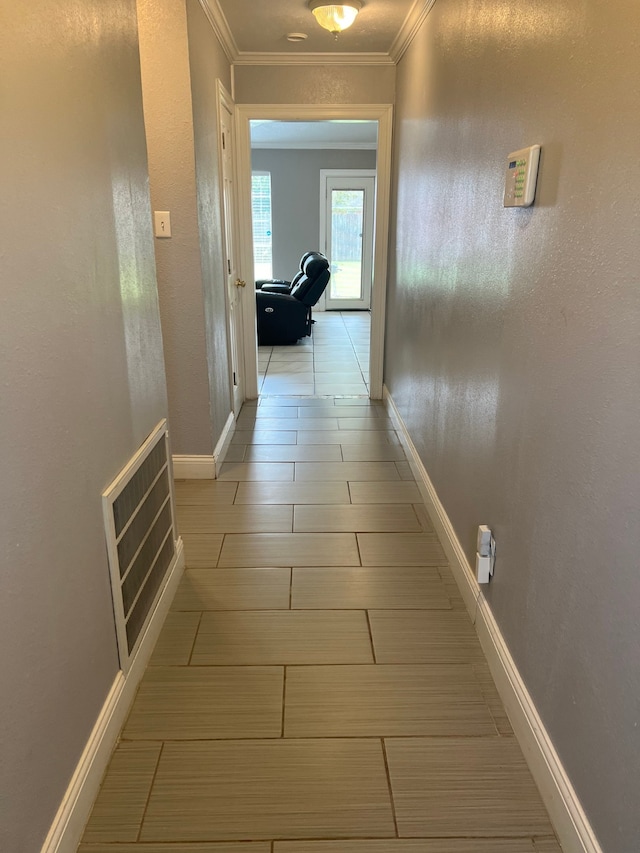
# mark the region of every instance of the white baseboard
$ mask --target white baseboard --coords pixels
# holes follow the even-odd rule
[[[432,522],[440,540],[468,611],[474,623],[480,589],[457,536],[432,482],[390,394],[385,386],[383,391],[385,404],[406,452],[408,460]]]
[[[481,588],[478,584],[452,525],[412,441],[393,399],[385,386],[384,397],[387,409],[402,442],[432,522],[441,541],[462,596],[473,621],[498,690],[533,777],[541,794],[564,853],[603,853],[574,789],[538,713],[534,703],[517,668]]]
[[[175,479],[216,479],[216,464],[214,455],[173,455],[172,459],[173,463],[173,474]]]
[[[223,463],[234,433],[236,425],[236,420],[233,411],[229,416],[214,451],[216,478],[219,474]]]
[[[173,455],[172,459],[174,479],[216,479],[222,465],[235,430],[235,414],[230,413],[214,451],[213,455]]]
[[[136,693],[138,686],[152,653],[184,569],[185,564],[183,543],[180,538],[177,543],[176,554],[168,578],[127,676],[122,671],[118,672],[85,747],[50,830],[41,849],[41,853],[75,853],[113,751]]]

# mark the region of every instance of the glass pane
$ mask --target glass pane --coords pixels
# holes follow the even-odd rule
[[[271,177],[269,173],[253,173],[252,178],[252,216],[254,247],[254,270],[256,279],[272,279],[272,235],[271,212]]]
[[[362,268],[364,209],[364,190],[331,190],[331,266],[330,295],[331,299],[358,300],[362,299]]]

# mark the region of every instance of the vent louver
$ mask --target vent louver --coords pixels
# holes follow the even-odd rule
[[[175,539],[174,507],[166,421],[162,421],[102,496],[121,669],[127,671],[153,611],[176,554]]]

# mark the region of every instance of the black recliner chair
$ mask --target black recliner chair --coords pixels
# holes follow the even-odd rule
[[[324,291],[330,279],[329,263],[326,257],[318,252],[309,252],[302,257],[299,271],[291,282],[279,280],[263,280],[256,282],[258,344],[265,345],[294,344],[302,337],[310,335],[312,324],[312,309]]]

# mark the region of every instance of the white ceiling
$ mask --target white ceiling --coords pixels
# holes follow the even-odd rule
[[[250,123],[252,148],[297,148],[316,149],[320,148],[355,149],[375,149],[377,145],[377,121],[290,121],[252,120]]]
[[[353,25],[335,40],[331,34],[319,26],[307,6],[307,0],[203,0],[215,18],[223,17],[221,29],[226,32],[233,44],[234,61],[244,55],[269,53],[289,55],[293,57],[312,53],[329,54],[377,54],[388,58],[393,54],[393,48],[403,30],[407,30],[426,0],[363,0],[363,6]],[[287,41],[286,35],[292,32],[308,34],[306,40],[295,44]]]

